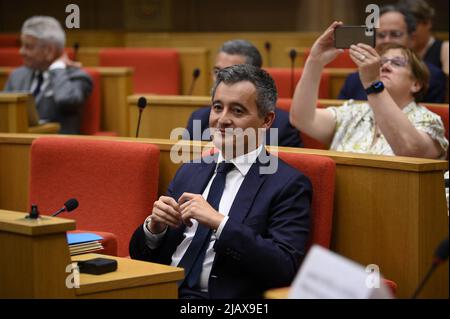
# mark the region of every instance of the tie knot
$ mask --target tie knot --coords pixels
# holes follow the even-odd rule
[[[217,173],[222,173],[226,174],[232,170],[235,166],[233,163],[222,161],[224,162],[219,163],[218,167],[217,168]]]

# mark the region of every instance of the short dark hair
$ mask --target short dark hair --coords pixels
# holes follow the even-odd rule
[[[407,27],[407,31],[410,36],[416,31],[416,27],[417,23],[416,19],[410,10],[408,10],[405,6],[399,5],[385,5],[387,6],[383,6],[380,10],[380,16],[381,16],[386,13],[391,12],[397,12],[403,15],[405,23],[406,23]]]
[[[236,39],[225,42],[219,50],[219,52],[223,52],[232,55],[243,55],[246,59],[246,63],[253,65],[257,67],[262,67],[262,59],[261,55],[259,51],[251,42],[244,40],[239,39]]]
[[[388,43],[383,46],[380,53],[380,56],[384,55],[388,51],[393,49],[397,49],[401,50],[404,56],[407,60],[410,66],[412,75],[414,79],[418,81],[421,87],[419,91],[413,94],[416,102],[422,101],[429,87],[429,79],[430,75],[429,70],[425,63],[420,59],[412,49],[408,48],[396,43]]]
[[[275,110],[278,95],[274,80],[272,78],[267,72],[260,68],[249,64],[243,64],[241,65],[234,65],[220,70],[217,74],[216,81],[212,89],[212,98],[214,98],[218,85],[222,82],[229,85],[244,81],[252,82],[256,89],[256,102],[258,109],[258,114],[260,117],[264,117],[270,112]]]
[[[406,7],[415,17],[418,23],[428,22],[433,20],[435,13],[435,12],[434,8],[429,5],[426,1],[422,0],[401,0],[399,4],[400,5]]]

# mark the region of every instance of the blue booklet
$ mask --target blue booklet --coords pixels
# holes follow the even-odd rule
[[[68,244],[71,245],[89,242],[102,240],[103,238],[100,236],[96,234],[92,233],[67,233],[67,236]]]

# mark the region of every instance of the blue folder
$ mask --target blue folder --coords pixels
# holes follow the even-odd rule
[[[101,240],[103,239],[102,237],[96,234],[92,233],[67,233],[67,238],[69,246],[70,245],[83,243]]]

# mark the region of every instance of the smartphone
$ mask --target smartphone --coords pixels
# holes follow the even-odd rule
[[[335,29],[334,34],[335,44],[335,48],[342,49],[348,49],[351,45],[355,45],[359,43],[363,43],[372,46],[370,47],[375,47],[376,35],[376,28],[371,29],[372,31],[370,36],[366,35],[366,30],[369,31],[369,29],[364,25],[359,26],[341,26]]]

